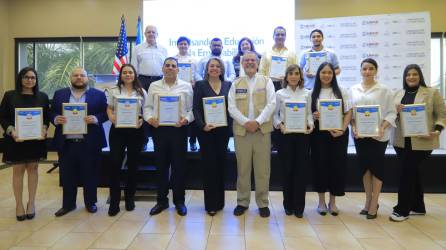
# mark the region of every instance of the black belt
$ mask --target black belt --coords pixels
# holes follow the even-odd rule
[[[71,139],[66,139],[66,142],[77,143],[84,142],[84,138],[69,138]]]
[[[162,78],[161,74],[160,76],[156,76],[144,75],[140,74],[139,76],[146,78],[153,79],[161,79]]]

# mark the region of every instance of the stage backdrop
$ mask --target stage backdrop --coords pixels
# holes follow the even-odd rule
[[[315,29],[321,29],[324,34],[324,46],[332,50],[337,54],[342,72],[338,78],[341,85],[348,88],[361,81],[360,70],[360,62],[364,59],[370,57],[378,61],[378,76],[379,82],[387,85],[394,90],[402,87],[402,74],[406,65],[414,63],[421,65],[427,84],[430,84],[430,48],[431,28],[429,12],[412,13],[344,17],[302,20],[296,20],[295,24],[296,44],[296,50],[301,52],[311,47],[310,32]]]

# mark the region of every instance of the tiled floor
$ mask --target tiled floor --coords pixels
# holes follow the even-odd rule
[[[358,214],[363,202],[364,193],[350,193],[338,199],[338,206],[342,212],[337,218],[330,215],[322,217],[316,213],[317,194],[307,193],[307,205],[303,219],[285,215],[282,208],[282,193],[271,191],[270,196],[272,213],[270,218],[260,218],[253,197],[250,209],[244,216],[236,217],[231,214],[236,202],[236,193],[232,191],[226,192],[226,208],[215,217],[207,216],[203,208],[203,191],[187,191],[188,216],[182,217],[177,215],[173,207],[154,217],[149,216],[148,211],[154,205],[154,201],[138,201],[134,212],[126,212],[122,204],[120,213],[115,217],[108,217],[106,201],[108,194],[108,189],[99,189],[98,214],[88,214],[83,207],[81,192],[78,198],[78,210],[60,218],[55,218],[53,214],[61,206],[61,190],[58,186],[58,170],[49,175],[44,172],[52,166],[43,163],[40,167],[40,176],[37,203],[37,214],[34,220],[17,222],[15,218],[15,203],[12,193],[11,182],[12,168],[0,170],[0,182],[3,187],[0,191],[0,249],[190,249],[311,249],[446,249],[446,194],[429,194],[425,196],[429,214],[425,216],[413,216],[407,221],[400,223],[389,222],[388,217],[396,199],[396,194],[382,194],[380,201],[379,217],[375,220],[368,220]]]

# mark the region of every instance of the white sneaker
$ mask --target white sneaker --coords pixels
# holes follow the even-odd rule
[[[425,213],[422,212],[410,211],[409,215],[424,215],[427,213],[423,212]]]
[[[394,212],[390,215],[389,219],[392,221],[397,222],[401,222],[408,219],[410,217],[406,216],[403,216],[395,212]]]

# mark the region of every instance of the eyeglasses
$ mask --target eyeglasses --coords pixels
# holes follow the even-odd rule
[[[36,80],[36,77],[34,76],[23,76],[22,79],[25,80]]]

